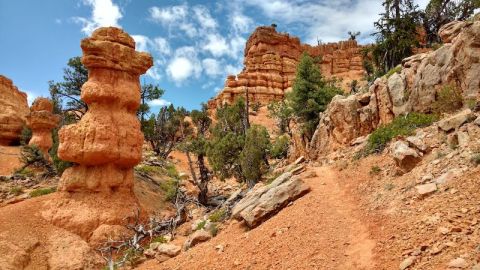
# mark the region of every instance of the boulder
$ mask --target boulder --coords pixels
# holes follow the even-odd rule
[[[439,128],[446,132],[457,129],[462,125],[468,121],[474,120],[475,116],[469,108],[458,113],[441,120],[438,123]]]
[[[426,152],[428,148],[428,147],[424,141],[424,133],[420,133],[414,136],[410,136],[405,139],[409,144],[410,146],[414,147],[420,151],[422,152]]]
[[[426,196],[436,191],[437,189],[437,187],[435,183],[429,183],[427,184],[419,185],[415,186],[416,189],[418,194],[422,196]]]
[[[185,242],[183,248],[184,246],[184,250],[187,250],[191,248],[200,243],[207,241],[212,237],[210,233],[202,229],[196,231],[192,234],[189,237]]]
[[[409,147],[408,143],[404,141],[396,141],[398,142],[393,143],[391,147],[391,154],[395,161],[398,166],[406,171],[409,171],[414,168],[421,158],[421,155],[414,149]]]
[[[457,258],[452,260],[448,263],[448,267],[451,268],[462,269],[467,268],[468,265],[465,259],[461,258]]]
[[[439,35],[443,42],[444,43],[451,43],[455,37],[457,37],[460,32],[465,26],[467,24],[466,22],[456,21],[452,21],[442,26],[439,31]]]
[[[181,253],[181,249],[180,247],[173,244],[160,244],[157,248],[157,250],[159,254],[166,255],[170,257],[174,257]]]
[[[303,183],[298,177],[292,177],[292,172],[287,172],[281,175],[270,184],[251,191],[239,202],[235,206],[232,210],[232,217],[233,217],[239,220],[244,220],[249,227],[255,227],[279,211],[290,202],[299,198],[310,191],[310,188]]]

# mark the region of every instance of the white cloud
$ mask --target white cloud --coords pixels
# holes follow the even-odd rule
[[[33,102],[38,96],[38,95],[33,92],[29,91],[21,90],[21,91],[26,93],[27,95],[27,101],[29,106],[31,106]]]
[[[91,18],[77,17],[73,17],[74,21],[83,25],[82,30],[85,34],[90,35],[95,29],[99,27],[114,26],[119,27],[118,22],[123,16],[118,5],[114,4],[111,0],[83,0],[83,4],[92,7],[92,13]]]
[[[223,37],[218,34],[208,34],[206,38],[206,42],[203,46],[203,49],[210,52],[213,56],[218,57],[228,53],[229,51],[229,47],[224,37]]]
[[[159,37],[158,37],[153,40],[155,50],[159,53],[164,54],[170,54],[171,50],[170,46],[168,42],[165,38]]]
[[[147,52],[150,50],[148,49],[151,44],[151,40],[146,36],[142,35],[131,35],[135,42],[135,46],[137,51]]]
[[[220,62],[218,60],[211,58],[207,58],[202,60],[202,64],[203,68],[204,69],[206,74],[213,77],[220,75],[222,75],[224,72],[221,68]]]
[[[162,107],[167,106],[171,104],[172,103],[168,101],[163,99],[155,99],[150,101],[147,103],[151,106],[156,107]]]
[[[251,29],[254,24],[254,23],[253,19],[244,15],[244,14],[238,12],[234,12],[230,17],[231,19],[231,23],[233,30],[237,33],[248,33]]]
[[[199,23],[202,28],[207,29],[213,29],[217,27],[217,23],[215,19],[213,19],[209,11],[206,7],[202,6],[195,6],[193,9],[194,14],[196,19]]]
[[[174,56],[169,63],[166,69],[166,72],[169,77],[178,84],[180,84],[187,79],[192,77],[199,78],[202,71],[202,67],[201,63],[198,59],[198,54],[195,48],[190,46],[186,46],[177,49]]]
[[[149,10],[151,19],[157,22],[164,23],[162,24],[167,24],[177,22],[183,20],[187,15],[188,10],[186,5],[177,5],[179,6],[174,6],[163,8],[155,7],[155,6],[150,8]]]

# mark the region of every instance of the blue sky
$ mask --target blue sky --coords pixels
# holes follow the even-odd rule
[[[0,73],[12,79],[15,85],[28,94],[30,102],[37,96],[48,96],[48,80],[60,81],[68,59],[81,54],[80,41],[99,26],[118,26],[127,31],[137,42],[137,50],[148,51],[154,58],[155,65],[141,78],[142,82],[155,83],[167,91],[162,99],[151,102],[154,109],[169,103],[189,109],[198,108],[200,103],[214,96],[222,88],[227,74],[237,74],[242,68],[244,46],[249,34],[258,26],[276,23],[279,30],[300,37],[303,42],[315,44],[319,37],[324,43],[346,39],[348,30],[361,31],[360,43],[369,43],[372,39],[373,24],[382,10],[381,0],[319,0],[315,1],[301,0],[234,0],[200,1],[136,0],[0,0]],[[422,9],[428,0],[417,0]]]

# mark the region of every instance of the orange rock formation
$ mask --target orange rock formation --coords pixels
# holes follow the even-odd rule
[[[140,103],[140,89],[139,76],[147,71],[153,65],[152,58],[148,53],[135,52],[135,41],[126,33],[120,29],[112,27],[98,29],[88,38],[82,40],[81,45],[83,53],[82,63],[89,69],[89,78],[82,88],[81,98],[89,105],[89,110],[78,123],[63,127],[59,133],[60,144],[58,152],[59,158],[79,164],[66,170],[63,174],[59,184],[59,189],[65,191],[114,191],[118,190],[131,191],[133,184],[133,168],[141,159],[143,136],[136,113]]]
[[[26,93],[19,91],[17,87],[13,85],[13,81],[2,75],[0,75],[0,145],[8,145],[16,143],[20,140],[21,131],[25,123],[26,117],[29,112]]]
[[[322,61],[320,65],[323,75],[330,78],[335,77],[339,79],[351,80],[355,79],[359,80],[363,77],[362,57],[360,53],[360,46],[353,40],[344,41],[313,46],[302,44],[298,37],[293,37],[286,33],[278,33],[274,27],[264,26],[257,28],[247,41],[244,56],[244,69],[237,75],[228,75],[224,88],[217,97],[209,101],[209,108],[214,109],[224,103],[230,103],[238,96],[244,96],[248,87],[250,102],[259,102],[263,105],[275,100],[281,100],[286,92],[290,90],[294,81],[297,64],[302,53],[307,52],[314,57],[321,57]]]
[[[30,114],[27,117],[27,123],[28,127],[32,130],[32,137],[29,142],[29,145],[36,145],[42,152],[47,160],[50,160],[48,153],[53,144],[52,136],[51,132],[58,124],[61,118],[57,115],[53,114],[53,104],[48,98],[40,98],[35,99],[32,105]]]

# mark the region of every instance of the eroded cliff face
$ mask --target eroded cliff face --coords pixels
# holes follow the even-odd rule
[[[66,170],[63,174],[58,188],[63,191],[95,191],[93,192],[124,190],[131,191],[133,183],[133,167],[141,160],[143,138],[136,112],[140,104],[140,89],[139,76],[147,71],[153,65],[152,58],[148,53],[135,52],[135,42],[129,35],[120,29],[112,27],[98,29],[88,38],[82,40],[81,45],[83,52],[82,62],[89,71],[89,79],[82,87],[81,97],[89,106],[89,110],[77,124],[65,126],[59,132],[60,143],[58,151],[59,158],[79,164]]]
[[[0,145],[7,145],[14,144],[19,142],[22,129],[25,124],[26,117],[29,113],[29,110],[27,100],[27,95],[16,87],[11,80],[0,74]]]
[[[361,46],[352,40],[313,46],[302,44],[298,38],[285,33],[277,33],[274,27],[264,26],[257,28],[247,41],[244,54],[244,69],[237,75],[228,75],[224,88],[217,97],[209,101],[209,108],[213,110],[223,104],[232,102],[239,96],[244,96],[248,89],[250,103],[258,102],[264,105],[276,100],[281,100],[292,87],[299,58],[303,52],[307,52],[313,57],[321,57],[322,61],[320,65],[323,75],[329,78],[335,77],[349,82],[355,79],[360,81],[363,75],[362,58],[360,52]]]
[[[439,92],[444,86],[448,85],[461,91],[463,98],[478,101],[480,90],[480,22],[477,18],[476,22],[452,22],[441,28],[439,33],[445,43],[442,47],[432,52],[417,54],[403,60],[400,71],[387,78],[385,76],[376,80],[366,93],[361,93],[346,97],[340,96],[335,97],[325,112],[320,115],[320,122],[309,146],[309,154],[312,159],[316,159],[338,149],[349,145],[357,139],[370,133],[380,125],[391,122],[395,117],[412,112],[430,112]]]

